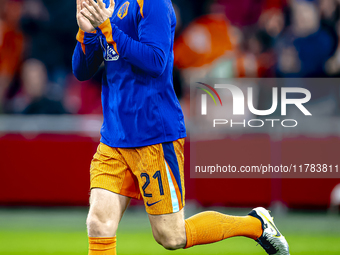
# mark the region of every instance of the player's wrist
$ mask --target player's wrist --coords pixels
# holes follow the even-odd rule
[[[110,18],[108,18],[103,22],[97,27],[96,26],[96,30],[102,30],[106,28],[111,25]]]
[[[96,33],[96,29],[91,30],[87,31],[83,30],[80,26],[78,32],[81,31],[84,33]]]
[[[97,36],[97,31],[95,30],[91,32],[87,32],[83,31],[80,27],[76,36],[76,40],[83,44],[88,44],[84,42],[86,41],[84,40],[86,36],[91,38]],[[89,42],[91,41],[86,40]]]

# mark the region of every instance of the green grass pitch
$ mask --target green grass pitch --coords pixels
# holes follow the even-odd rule
[[[42,209],[11,209],[1,208],[0,213],[0,254],[6,255],[23,254],[28,255],[57,254],[87,255],[87,239],[85,222],[86,214],[86,208]],[[233,238],[214,244],[194,247],[186,250],[172,251],[167,251],[156,243],[153,239],[146,213],[140,209],[127,210],[120,225],[117,236],[117,251],[118,255],[129,254],[151,255],[156,254],[185,254],[189,255],[194,254],[200,255],[213,254],[247,255],[252,254],[256,255],[267,254],[255,242],[249,239],[239,237]],[[331,255],[340,254],[340,216],[323,213],[290,213],[283,215],[274,215],[276,224],[286,237],[290,245],[291,255]],[[220,208],[214,208],[220,212],[243,216],[248,210],[243,210]],[[186,212],[187,217],[193,214],[199,210],[188,208]]]

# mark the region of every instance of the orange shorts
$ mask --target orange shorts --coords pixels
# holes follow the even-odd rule
[[[125,196],[139,199],[143,198],[147,213],[154,215],[167,214],[180,211],[185,206],[184,169],[184,139],[180,139],[176,141],[136,148],[113,148],[101,143],[100,143],[91,163],[90,176],[91,174],[91,188],[102,188]]]

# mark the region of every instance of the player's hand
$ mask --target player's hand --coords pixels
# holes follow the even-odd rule
[[[87,12],[87,11],[84,7],[84,0],[77,0],[77,12],[76,16],[78,25],[80,29],[86,32],[91,32],[95,30],[95,29],[89,20],[85,17],[84,16],[81,12],[83,10]]]
[[[89,21],[94,28],[96,28],[103,23],[109,18],[113,15],[115,4],[114,0],[110,0],[110,5],[107,9],[106,7],[102,0],[97,0],[98,4],[93,0],[88,0],[83,3],[83,4],[85,8],[81,10],[81,14]]]

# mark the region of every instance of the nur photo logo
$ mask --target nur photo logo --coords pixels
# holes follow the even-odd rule
[[[196,87],[199,89],[205,92],[208,93],[206,94],[202,94],[201,97],[202,102],[201,105],[201,114],[203,115],[207,115],[207,99],[207,94],[209,95],[212,99],[214,102],[216,106],[217,104],[217,103],[214,97],[211,92],[206,89],[200,87]],[[222,106],[223,106],[222,101],[219,95],[215,89],[211,86],[207,84],[201,82],[197,82],[197,83],[202,85],[206,87],[212,91],[217,97],[218,98],[221,105]]]
[[[308,89],[296,87],[284,87],[280,88],[280,98],[279,95],[279,87],[272,87],[271,107],[268,109],[256,109],[254,101],[254,93],[252,87],[248,87],[245,94],[238,86],[230,84],[215,84],[214,87],[205,83],[197,82],[199,84],[206,88],[198,87],[197,88],[205,92],[201,94],[201,115],[208,115],[208,108],[207,95],[211,97],[216,107],[218,104],[214,96],[218,98],[221,106],[223,106],[221,96],[215,89],[227,89],[232,97],[232,114],[236,116],[245,115],[245,108],[247,107],[250,113],[257,116],[268,116],[274,113],[278,108],[280,102],[281,116],[287,116],[287,105],[293,105],[306,116],[312,116],[309,110],[303,105],[311,101],[311,94]],[[246,126],[259,128],[264,126],[266,122],[270,123],[273,128],[276,122],[281,122],[281,126],[286,127],[296,127],[298,124],[297,120],[293,119],[251,119],[246,121],[246,118],[241,122],[236,122],[231,119],[220,118],[222,119],[213,119],[213,126],[230,124],[230,128],[236,125],[246,127]],[[209,111],[218,111],[223,115],[223,110],[214,108]],[[290,94],[299,95],[298,98],[288,98]]]

